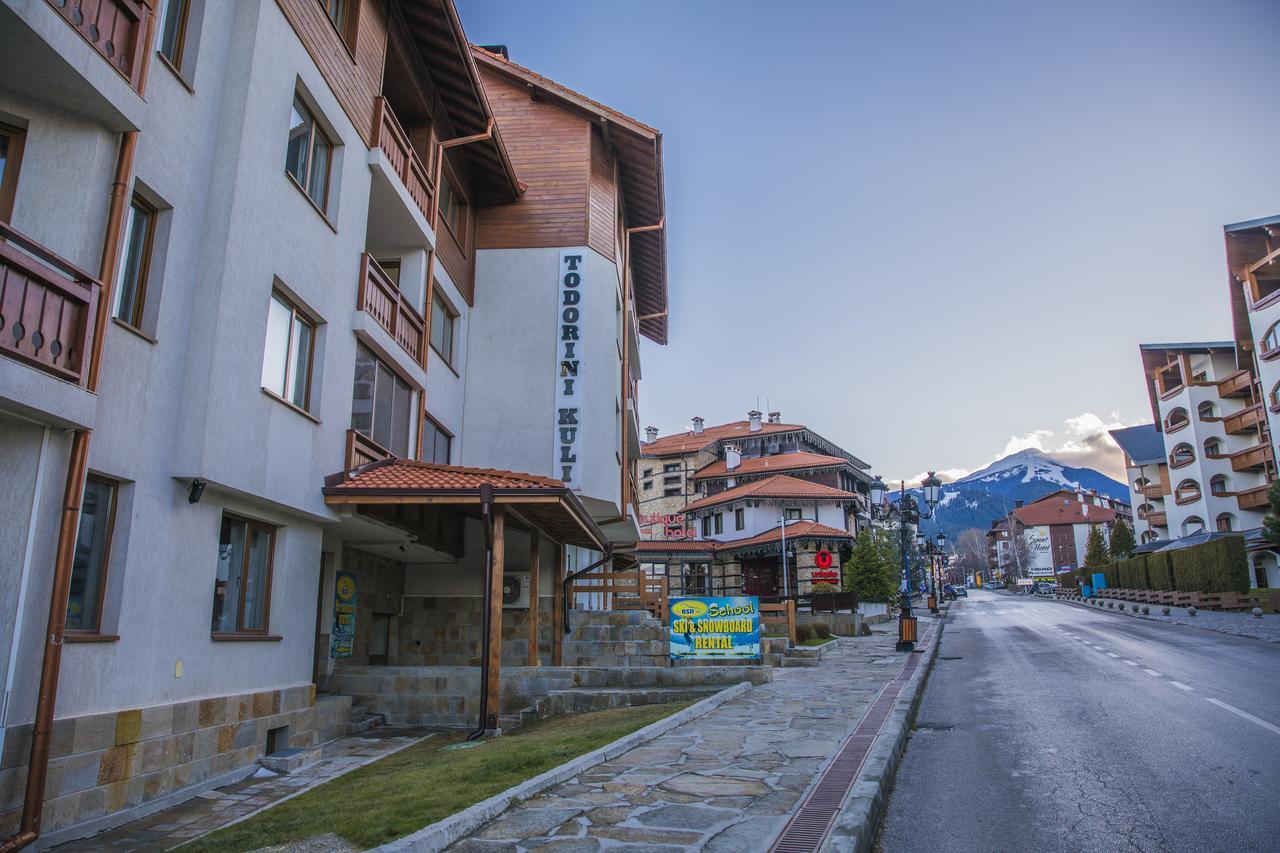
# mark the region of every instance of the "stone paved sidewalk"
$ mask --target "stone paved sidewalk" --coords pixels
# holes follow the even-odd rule
[[[323,746],[320,760],[305,768],[284,775],[253,777],[202,793],[184,802],[87,839],[68,843],[54,849],[61,851],[159,851],[168,850],[309,788],[411,745],[432,734],[428,730],[384,728],[333,740]]]
[[[1267,613],[1258,618],[1247,612],[1229,612],[1205,610],[1198,610],[1195,616],[1190,616],[1185,608],[1171,607],[1171,613],[1167,616],[1162,614],[1160,605],[1148,605],[1152,613],[1145,615],[1131,611],[1134,602],[1117,602],[1117,606],[1123,603],[1125,616],[1152,621],[1190,626],[1222,633],[1280,643],[1280,614]],[[1118,615],[1119,610],[1091,605],[1080,605],[1091,610]]]
[[[804,793],[884,685],[896,674],[906,655],[894,651],[896,625],[869,636],[844,641],[816,667],[776,669],[773,682],[755,688],[703,716],[518,805],[449,849],[457,851],[590,851],[642,846],[647,851],[704,850],[738,851],[763,849],[784,825]],[[929,619],[922,614],[919,625],[922,637]]]

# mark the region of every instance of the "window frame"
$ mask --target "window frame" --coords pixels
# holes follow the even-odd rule
[[[8,139],[9,149],[6,155],[4,172],[0,179],[0,222],[9,222],[12,216],[13,207],[16,201],[16,192],[25,144],[26,130],[0,121],[0,135]]]
[[[270,639],[271,606],[274,583],[274,559],[279,527],[229,510],[224,510],[219,519],[218,538],[221,545],[221,527],[228,519],[244,523],[246,527],[245,545],[240,568],[241,578],[236,617],[236,627],[234,631],[215,631],[212,624],[213,615],[211,611],[211,638],[218,639],[251,638]],[[251,550],[249,543],[255,528],[268,534],[270,542],[267,555],[265,599],[263,605],[264,624],[262,628],[243,628],[248,585],[245,580]],[[217,580],[215,571],[215,605],[217,598]]]
[[[734,510],[734,514],[735,530],[740,531],[745,529],[745,509],[740,507],[735,509]]]
[[[291,140],[287,139],[285,173],[290,180],[323,216],[327,221],[329,217],[329,203],[334,161],[338,147],[318,120],[316,109],[307,102],[300,89],[295,88],[293,100],[290,107],[291,112],[296,111],[308,121],[309,126],[305,174],[301,181],[290,171],[288,163],[288,144]],[[325,170],[323,200],[316,200],[307,188],[311,184],[315,162],[316,139],[317,135],[328,144],[329,155],[326,159]]]
[[[154,246],[159,209],[135,190],[130,201],[122,236],[121,252],[118,258],[111,316],[116,320],[135,330],[142,330],[151,268],[154,260]],[[138,276],[130,315],[126,317],[120,314],[124,275],[129,256],[128,236],[132,233],[132,223],[135,209],[140,209],[149,217],[141,248],[142,259],[138,267]]]
[[[120,481],[88,472],[85,479],[85,491],[91,482],[109,487],[111,491],[111,503],[107,519],[107,524],[99,575],[99,582],[93,614],[92,628],[74,628],[64,627],[64,634],[79,637],[102,636],[102,618],[110,569],[110,561],[114,540],[115,523],[120,497]],[[77,547],[79,543],[79,514],[77,524]],[[82,515],[84,498],[82,492],[80,510]],[[72,578],[74,576],[74,551],[73,554]],[[68,587],[68,608],[70,592]]]
[[[1266,361],[1280,353],[1280,321],[1276,321],[1270,325],[1258,341],[1258,357]],[[1273,344],[1269,347],[1267,343],[1270,338]]]
[[[320,325],[310,313],[302,309],[284,292],[278,287],[273,287],[269,299],[268,312],[270,308],[270,301],[277,301],[290,311],[290,319],[286,344],[283,386],[279,393],[265,384],[261,386],[270,396],[296,409],[311,415],[314,366],[316,341]],[[290,373],[294,365],[293,353],[294,335],[294,323],[299,320],[310,328],[311,332],[308,344],[307,365],[303,404],[300,405],[287,397]],[[265,364],[270,331],[268,327],[268,336],[264,340],[264,350],[263,361],[265,369]]]
[[[714,531],[717,536],[724,532],[723,515],[722,511],[714,514]]]
[[[711,534],[711,517],[709,515],[701,517],[701,535],[708,538]]]
[[[440,186],[438,190],[438,200],[436,208],[437,217],[437,223],[443,222],[448,232],[465,254],[466,247],[467,217],[468,199],[458,188],[458,182],[454,180],[442,169],[440,173]],[[457,224],[451,222],[446,214],[444,202],[447,195],[452,204],[452,208],[457,214]]]
[[[325,17],[334,28],[346,49],[353,59],[357,43],[360,0],[318,0],[322,8]],[[331,6],[336,8],[339,14],[335,16],[330,10]]]
[[[415,396],[419,396],[425,392],[401,374],[392,362],[384,359],[362,341],[357,341],[357,361],[353,366],[353,376],[352,395],[350,402],[351,410],[351,421],[350,428],[387,453],[398,458],[410,458],[411,454],[420,455],[420,451],[413,442],[414,431],[420,412]],[[409,396],[408,407],[411,417],[407,430],[405,454],[401,455],[392,447],[385,446],[374,435],[376,423],[377,407],[377,381],[379,364],[391,374],[393,383],[397,380],[408,388]],[[367,433],[355,426],[355,392],[354,371],[357,365],[361,350],[369,356],[374,365],[374,377],[372,387],[372,395],[369,400],[370,429]],[[394,403],[395,388],[393,384],[392,395],[392,412],[391,437],[394,444],[396,415]]]
[[[785,522],[799,521],[803,520],[802,513],[802,508],[796,508],[784,507],[783,517]]]
[[[182,64],[184,57],[191,4],[191,0],[160,0],[164,4],[161,14],[157,16],[156,43],[154,47],[156,53],[181,77]],[[161,43],[165,32],[165,20],[169,12],[176,8],[180,10],[175,37],[175,45],[173,57],[166,53]]]
[[[434,457],[435,442],[432,440],[432,458],[425,460],[433,463],[447,465],[451,464],[452,448],[452,443],[455,437],[453,433],[444,428],[440,423],[429,414],[424,414],[424,426],[421,445],[424,449],[427,444],[428,429],[434,429],[436,433],[444,437],[447,443],[446,459],[442,462],[438,462]],[[419,448],[418,458],[423,457],[422,448]]]
[[[456,334],[457,324],[460,314],[443,293],[437,284],[433,283],[431,290],[431,298],[428,334],[428,344],[444,362],[449,368],[454,369],[454,355],[456,351]],[[441,310],[448,322],[448,354],[443,353],[437,346],[435,341],[436,315],[435,307],[438,300]]]

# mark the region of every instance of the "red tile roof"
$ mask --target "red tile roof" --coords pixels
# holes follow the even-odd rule
[[[851,465],[847,459],[801,451],[741,460],[739,467],[732,472],[727,471],[725,460],[718,460],[700,469],[693,475],[693,479],[723,478],[731,475],[736,476],[757,474],[765,472],[780,472],[792,470],[821,468]]]
[[[760,431],[751,432],[749,421],[744,420],[705,428],[701,434],[696,434],[691,431],[660,437],[651,443],[642,444],[642,456],[671,456],[701,450],[722,439],[741,438],[806,429],[805,425],[762,422]]]
[[[776,475],[762,480],[751,482],[698,500],[685,507],[685,512],[746,498],[788,498],[845,501],[857,500],[859,495],[839,489],[785,475]]]
[[[565,489],[564,483],[554,479],[523,473],[492,469],[480,469],[404,460],[391,460],[369,466],[345,481],[334,485],[331,489],[444,490],[461,490],[476,489],[485,482],[497,489]]]
[[[835,528],[812,521],[804,520],[786,524],[786,535],[788,539],[810,538],[855,539],[854,535],[845,530]],[[724,551],[781,541],[782,529],[780,526],[747,539],[720,543],[716,550]]]
[[[722,544],[715,540],[642,540],[637,543],[637,553],[654,553],[683,552],[712,553]]]
[[[1094,524],[1114,521],[1117,514],[1114,510],[1099,506],[1086,504],[1072,498],[1055,498],[1047,500],[1042,500],[1014,510],[1013,513],[1024,526],[1033,526],[1063,524]],[[1084,515],[1084,509],[1087,505],[1088,515]]]

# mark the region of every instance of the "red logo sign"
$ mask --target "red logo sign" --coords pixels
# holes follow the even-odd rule
[[[816,553],[815,558],[815,564],[818,568],[825,569],[831,568],[833,561],[831,553],[827,550],[821,550]]]
[[[833,570],[815,570],[811,572],[811,579],[815,581],[835,581],[839,580],[839,575],[837,571]]]

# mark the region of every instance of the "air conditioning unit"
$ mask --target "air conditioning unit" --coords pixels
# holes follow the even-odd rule
[[[513,609],[520,608],[527,609],[529,605],[529,584],[530,574],[525,572],[504,573],[503,578],[502,600],[503,607]]]

